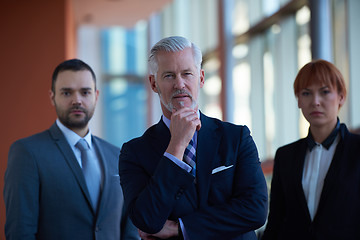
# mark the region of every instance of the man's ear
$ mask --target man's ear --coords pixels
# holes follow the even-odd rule
[[[158,93],[156,85],[156,82],[155,75],[149,75],[149,80],[151,88],[155,93]]]
[[[205,73],[203,69],[201,69],[200,72],[200,88],[202,88],[204,84],[205,77]]]
[[[95,91],[95,102],[97,103],[99,95],[99,91],[97,88]]]
[[[55,94],[52,90],[49,90],[48,94],[49,92],[49,97],[52,105],[55,106]]]

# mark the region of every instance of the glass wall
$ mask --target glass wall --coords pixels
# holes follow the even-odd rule
[[[309,42],[304,41],[310,39],[308,30],[309,20],[309,9],[305,6],[295,7],[288,1],[235,0],[233,31],[236,44],[233,49],[233,54],[235,61],[232,80],[235,99],[234,110],[235,114],[233,121],[238,124],[246,124],[251,130],[254,139],[258,147],[261,160],[271,159],[278,147],[299,138],[299,126],[302,121],[293,92],[292,85],[300,63],[311,59]]]
[[[348,33],[349,29],[347,29],[347,5],[345,0],[332,0],[333,30],[333,41],[334,63],[339,69],[343,75],[348,89],[349,87],[349,54],[347,50],[348,44]],[[342,107],[340,111],[340,115],[339,117],[342,121],[346,121],[350,118],[349,114],[349,101],[346,101]]]
[[[157,21],[157,17],[153,17],[150,21],[159,23],[149,33],[156,35],[156,39],[153,44],[162,38],[175,35],[183,36],[189,39],[193,42],[198,45],[204,54],[212,51],[217,48],[219,39],[218,32],[218,0],[176,0],[168,6],[160,13],[161,21]],[[204,56],[205,59],[203,67],[205,70],[205,82],[204,86],[201,90],[199,102],[200,109],[206,114],[213,117],[222,118],[222,110],[220,104],[220,94],[222,86],[218,72],[220,63],[216,54],[212,54],[211,56]],[[161,34],[154,34],[158,32]]]
[[[99,121],[102,127],[104,137],[119,146],[124,142],[143,133],[148,126],[158,121],[161,114],[158,98],[149,88],[147,77],[147,56],[150,47],[163,37],[174,35],[180,35],[188,38],[199,46],[203,52],[203,67],[205,71],[205,84],[201,91],[199,102],[201,111],[207,115],[235,123],[248,125],[258,147],[261,160],[272,159],[277,148],[307,135],[308,125],[297,106],[297,102],[293,92],[293,82],[299,68],[311,60],[310,11],[307,0],[174,0],[162,10],[154,14],[145,22],[140,22],[130,30],[119,27],[103,29],[98,33],[101,46],[100,53],[101,64],[95,64],[97,73],[101,71],[102,107],[97,109]],[[340,118],[351,128],[360,126],[360,113],[357,108],[360,98],[355,89],[359,89],[360,81],[358,81],[360,48],[357,43],[360,33],[358,25],[360,5],[358,0],[330,0],[332,5],[334,62],[343,73],[349,87],[348,103],[342,108]],[[94,41],[94,34],[82,39]],[[226,6],[233,6],[224,12],[220,12]],[[226,68],[227,79],[224,79],[224,64]],[[86,55],[89,46],[81,52]],[[221,36],[230,32],[230,36]],[[231,40],[224,43],[224,39]],[[97,58],[95,53],[92,59]]]
[[[205,82],[200,94],[199,99],[199,107],[203,113],[209,116],[217,118],[222,120],[222,111],[220,103],[220,96],[221,92],[222,84],[221,80],[219,76],[219,71],[220,63],[218,58],[214,57],[207,61],[203,64],[203,68],[205,72]]]
[[[146,128],[147,116],[147,107],[146,103],[147,97],[146,84],[144,80],[147,73],[147,42],[146,40],[147,26],[145,22],[140,22],[132,29],[126,29],[119,27],[115,27],[102,30],[101,35],[102,51],[103,93],[104,91],[103,108],[103,117],[104,137],[113,144],[120,146],[126,141],[135,137],[142,135]]]

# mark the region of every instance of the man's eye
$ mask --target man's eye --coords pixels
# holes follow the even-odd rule
[[[66,96],[70,96],[70,92],[62,92],[62,95]]]
[[[189,76],[193,75],[192,74],[191,72],[187,72],[185,73],[184,74],[184,75]]]

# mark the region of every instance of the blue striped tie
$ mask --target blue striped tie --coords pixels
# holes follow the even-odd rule
[[[185,150],[184,155],[184,159],[186,163],[192,167],[192,170],[189,172],[194,176],[196,176],[196,150],[194,145],[194,141],[192,139],[189,144]]]

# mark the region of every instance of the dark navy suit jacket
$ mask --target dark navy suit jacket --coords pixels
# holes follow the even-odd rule
[[[118,158],[120,149],[93,135],[92,140],[101,159],[104,171],[104,180],[98,212],[94,212],[91,206],[85,180],[82,171],[70,146],[57,125],[53,124],[50,129],[27,138],[16,141],[11,147],[9,152],[7,169],[5,175],[4,198],[6,206],[6,215],[5,234],[7,239],[14,240],[42,239],[47,240],[85,240],[96,239],[100,240],[139,239],[137,230],[128,219],[123,208],[123,196],[118,173]]]
[[[238,126],[201,115],[200,117],[202,126],[198,134],[198,140],[196,154],[196,185],[192,175],[175,164],[163,155],[170,140],[170,131],[162,120],[157,124],[148,129],[143,135],[124,144],[120,156],[120,176],[125,198],[125,204],[129,211],[129,215],[135,225],[140,229],[148,233],[155,233],[161,230],[167,219],[174,220],[181,218],[190,239],[200,240],[223,239],[256,239],[254,230],[262,226],[266,218],[267,210],[267,190],[256,147],[247,127],[243,126]],[[214,170],[222,166],[226,169],[212,174]]]
[[[302,139],[278,149],[275,156],[275,162],[271,187],[270,210],[267,226],[262,240],[274,239],[279,240],[285,239],[300,240],[352,240],[359,239],[360,217],[360,135],[350,134],[345,125],[341,124],[340,129],[341,139],[337,146],[329,169],[325,178],[323,187],[317,211],[313,221],[311,220],[302,186],[302,178],[305,156],[308,147],[306,139]]]

